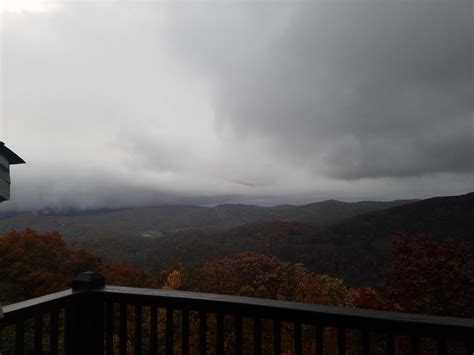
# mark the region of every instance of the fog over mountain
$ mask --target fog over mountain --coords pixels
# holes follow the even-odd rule
[[[1,210],[55,208],[94,208],[175,204],[254,203],[264,205],[312,202],[335,197],[343,201],[409,199],[471,192],[474,179],[472,37],[472,4],[471,0],[357,1],[251,2],[63,1],[22,0],[1,4],[1,139],[27,161],[26,165],[12,168],[12,201],[1,204]]]

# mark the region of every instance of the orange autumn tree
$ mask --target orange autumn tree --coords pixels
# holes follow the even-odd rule
[[[192,291],[196,289],[197,277],[198,270],[194,268],[187,268],[182,264],[177,264],[169,267],[160,272],[159,279],[159,288],[170,290],[179,290]]]
[[[353,291],[352,300],[354,307],[358,308],[367,309],[384,310],[387,308],[383,300],[379,294],[372,288],[366,287],[362,287]]]
[[[150,271],[136,267],[128,263],[122,262],[109,265],[105,265],[93,254],[82,249],[70,249],[57,232],[43,233],[30,229],[22,231],[13,231],[0,238],[0,303],[7,304],[70,288],[71,279],[81,272],[93,270],[101,272],[106,276],[107,283],[124,286],[155,287],[157,283]]]
[[[204,264],[199,273],[196,289],[198,291],[284,300],[300,302],[348,306],[352,305],[351,294],[350,290],[341,279],[333,278],[326,275],[319,275],[312,272],[302,265],[282,261],[273,256],[251,252],[247,252],[232,258],[221,259]]]
[[[0,297],[4,301],[15,301],[35,297],[68,288],[72,278],[79,273],[88,270],[97,270],[101,262],[92,254],[83,250],[76,250],[68,248],[57,232],[47,233],[40,233],[30,229],[22,231],[12,231],[0,239]]]

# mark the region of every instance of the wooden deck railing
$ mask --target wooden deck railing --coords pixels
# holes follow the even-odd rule
[[[74,280],[72,289],[3,307],[4,318],[0,320],[0,354],[112,354],[253,354],[289,352],[295,354],[372,354],[376,352],[384,354],[474,354],[474,319],[441,317],[314,305],[253,298],[189,292],[109,286],[104,286],[104,278],[96,273],[84,273]]]

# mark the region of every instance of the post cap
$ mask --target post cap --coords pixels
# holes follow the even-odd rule
[[[105,280],[104,276],[97,272],[92,271],[88,271],[80,274],[75,277],[72,281],[72,290],[87,290],[101,288],[105,287]]]

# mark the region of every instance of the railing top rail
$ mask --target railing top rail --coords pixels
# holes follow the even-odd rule
[[[0,318],[0,322],[8,323],[20,319],[31,316],[35,314],[49,311],[59,305],[63,305],[67,303],[72,299],[94,288],[99,288],[104,286],[104,277],[100,274],[96,272],[85,272],[80,274],[72,280],[72,289],[58,292],[35,298],[2,307],[4,317]]]
[[[237,296],[180,291],[112,286],[87,290],[68,290],[59,292],[3,307],[5,318],[2,322],[9,322],[29,317],[36,313],[50,311],[59,305],[63,306],[73,299],[80,301],[81,297],[97,295],[106,301],[129,304],[154,305],[176,309],[183,309],[213,313],[235,314],[247,317],[255,317],[265,319],[276,319],[284,321],[307,323],[318,323],[324,326],[391,332],[397,334],[414,334],[430,336],[440,335],[463,339],[468,339],[474,337],[474,319],[445,317],[349,308],[310,304]]]
[[[4,306],[2,311],[6,314],[12,313],[20,310],[24,310],[29,308],[33,308],[37,306],[42,305],[46,303],[51,303],[72,295],[73,291],[70,289],[62,291],[31,299],[16,303]]]
[[[173,302],[178,301],[185,301],[188,306],[198,305],[217,304],[225,305],[231,308],[235,307],[268,308],[280,311],[287,311],[311,313],[317,315],[339,316],[360,318],[377,321],[385,320],[422,325],[428,324],[435,325],[474,328],[474,319],[436,316],[429,315],[372,310],[301,303],[267,299],[227,295],[182,291],[125,287],[115,286],[105,286],[105,288],[94,290],[97,292],[127,297],[143,296],[146,297],[158,298],[165,301],[169,300]]]
[[[18,318],[26,317],[36,312],[40,312],[47,311],[53,308],[57,305],[66,303],[70,298],[79,293],[73,291],[71,289],[35,298],[9,305],[3,306],[4,319],[0,319],[0,323],[2,321],[8,322],[13,321]]]

